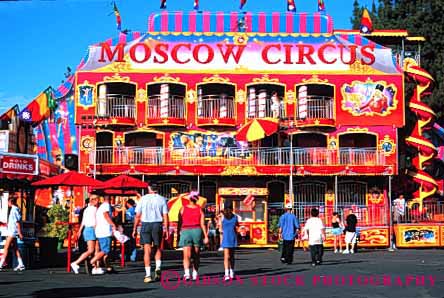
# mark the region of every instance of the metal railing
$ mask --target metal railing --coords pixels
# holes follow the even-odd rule
[[[265,100],[265,105],[261,106],[257,97],[254,99],[248,99],[247,112],[246,116],[251,119],[258,118],[264,118],[268,117],[275,118],[286,118],[286,112],[284,103],[282,98],[278,97],[278,101],[273,101],[272,98],[268,97]]]
[[[324,96],[307,96],[303,102],[300,98],[298,101],[296,119],[333,119],[333,98]]]
[[[130,118],[135,119],[135,101],[134,96],[127,95],[113,94],[109,94],[104,98],[99,98],[97,106],[96,115],[100,117],[113,117]]]
[[[148,118],[151,119],[176,118],[180,119],[184,119],[185,111],[184,96],[172,95],[167,98],[163,103],[160,95],[153,95],[148,97]]]
[[[108,163],[121,164],[153,164],[157,165],[168,164],[203,165],[288,165],[290,164],[290,148],[286,147],[278,148],[256,148],[250,149],[228,148],[219,148],[216,150],[208,150],[195,148],[187,149],[173,149],[158,147],[122,147],[118,148],[108,147],[99,147],[91,152],[90,159],[90,164],[104,164]],[[339,150],[339,157],[338,151],[324,148],[292,148],[293,160],[295,165],[374,165],[385,165],[385,160],[383,152],[368,148],[357,148],[353,149],[349,148],[345,151]]]
[[[230,96],[222,95],[207,95],[198,97],[198,118],[225,119],[235,119],[235,112],[234,97]]]
[[[396,206],[392,206],[393,214],[393,223],[426,223],[439,222],[444,223],[444,202],[433,202],[429,203],[425,202],[422,211],[415,207],[411,208],[407,207],[404,208],[403,212],[396,210]]]

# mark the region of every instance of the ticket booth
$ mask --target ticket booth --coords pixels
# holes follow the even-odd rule
[[[218,189],[217,204],[219,210],[223,210],[227,203],[231,205],[235,214],[238,218],[240,226],[238,233],[238,242],[240,246],[261,245],[267,245],[267,208],[268,188],[244,188],[224,187]]]

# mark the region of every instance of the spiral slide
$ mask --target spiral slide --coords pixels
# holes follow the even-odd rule
[[[406,138],[406,143],[418,150],[418,156],[412,160],[413,166],[417,169],[408,173],[416,183],[420,185],[418,190],[414,194],[413,200],[409,202],[410,206],[418,202],[421,212],[423,205],[423,200],[433,195],[436,191],[438,187],[437,181],[429,174],[422,170],[436,155],[437,151],[434,145],[427,139],[423,135],[424,131],[431,128],[431,125],[436,115],[430,107],[421,101],[422,97],[430,93],[433,86],[433,79],[430,74],[416,64],[413,59],[406,59],[404,63],[404,70],[407,76],[415,81],[417,85],[415,89],[409,105],[410,109],[417,115],[418,120],[410,136]]]

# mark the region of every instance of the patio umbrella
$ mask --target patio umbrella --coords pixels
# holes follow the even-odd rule
[[[55,176],[39,181],[32,183],[33,186],[41,187],[62,186],[89,186],[95,188],[101,187],[103,184],[103,182],[94,179],[83,174],[79,173],[75,171],[71,171]]]
[[[246,141],[250,142],[265,138],[267,136],[269,136],[276,132],[279,128],[278,119],[268,118],[261,119],[254,119],[250,121],[244,125],[237,131],[236,138],[237,141]]]
[[[108,195],[125,196],[134,196],[138,194],[138,192],[134,190],[116,189],[103,189],[103,193]]]
[[[145,182],[127,175],[120,175],[118,176],[110,179],[104,182],[102,186],[99,188],[103,188],[109,190],[124,190],[145,189],[148,187],[148,183]]]
[[[179,213],[181,208],[189,203],[189,193],[183,193],[185,194],[180,194],[179,196],[171,198],[167,203],[168,208],[169,212],[168,211],[169,219],[170,221],[177,222],[179,217]],[[198,205],[202,208],[204,208],[207,202],[207,199],[203,197],[199,196],[198,198],[197,205]]]

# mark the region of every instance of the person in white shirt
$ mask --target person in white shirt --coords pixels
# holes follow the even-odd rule
[[[311,211],[311,218],[309,218],[305,224],[304,229],[304,234],[308,236],[308,242],[310,249],[312,262],[312,266],[320,265],[322,263],[323,251],[323,243],[325,240],[325,227],[322,221],[319,217],[319,210],[314,207]]]
[[[398,198],[397,198],[393,201],[394,209],[393,211],[394,215],[394,222],[397,223],[401,223],[403,220],[405,213],[406,202],[404,196],[405,195],[400,194]]]
[[[78,234],[82,233],[84,241],[88,242],[87,243],[87,249],[75,262],[71,263],[71,267],[74,273],[77,274],[79,273],[79,264],[90,256],[94,254],[96,243],[95,226],[96,228],[96,215],[97,211],[98,195],[92,194],[89,199],[88,207],[84,210],[83,217],[80,228]]]
[[[7,237],[4,246],[4,253],[0,260],[0,272],[5,263],[6,258],[8,254],[9,248],[12,247],[17,257],[18,265],[13,271],[21,271],[25,270],[25,268],[17,243],[17,235],[23,241],[23,237],[21,227],[21,216],[20,209],[16,206],[16,197],[10,197],[8,200],[8,207],[10,208],[7,225],[7,231],[5,236]]]
[[[100,251],[97,253],[95,255],[91,261],[93,267],[92,274],[102,274],[105,272],[99,267],[98,263],[103,257],[103,261],[106,267],[109,268],[107,265],[108,255],[111,250],[111,238],[113,233],[116,229],[116,227],[112,220],[111,215],[111,207],[109,201],[109,197],[105,196],[103,202],[97,210],[96,215],[96,223],[95,232],[97,239],[99,243],[99,247]]]
[[[151,274],[151,251],[154,250],[155,262],[155,273],[154,280],[160,280],[161,276],[161,259],[162,257],[161,244],[164,234],[164,239],[168,241],[169,221],[166,199],[157,193],[157,185],[150,185],[148,188],[149,193],[141,198],[135,209],[136,214],[132,236],[136,239],[137,229],[138,226],[141,222],[140,243],[144,249],[144,257],[145,273],[144,282],[149,283],[153,281]]]

